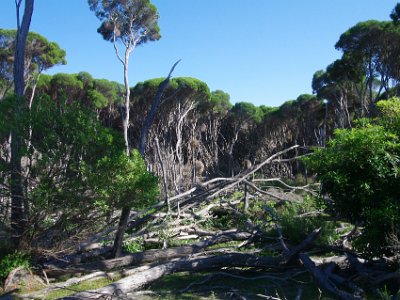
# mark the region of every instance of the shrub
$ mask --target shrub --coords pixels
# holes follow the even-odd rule
[[[377,104],[382,114],[377,118],[368,120],[364,119],[358,121],[355,128],[336,130],[335,136],[328,144],[327,148],[316,150],[313,155],[305,160],[307,166],[317,173],[317,177],[322,183],[322,193],[330,196],[333,200],[332,207],[336,214],[354,223],[364,226],[362,235],[355,243],[356,248],[368,257],[375,256],[380,256],[386,253],[393,253],[397,247],[391,247],[393,236],[399,241],[400,223],[400,142],[399,138],[400,130],[400,114],[396,113],[400,105],[400,99],[394,98]]]
[[[4,281],[12,270],[18,267],[22,267],[29,268],[30,266],[30,260],[29,255],[23,252],[19,252],[17,251],[15,252],[7,255],[3,258],[0,261],[0,281]]]
[[[138,240],[133,240],[129,241],[125,241],[123,245],[123,250],[130,253],[135,253],[140,252],[144,250],[143,244]]]
[[[315,215],[309,214],[311,215],[300,216],[300,215],[314,212],[318,210],[316,199],[309,197],[305,197],[303,202],[299,203],[287,203],[279,213],[278,212],[279,223],[282,229],[283,236],[289,240],[293,244],[298,244],[304,240],[313,230],[321,227],[322,230],[319,238],[316,243],[320,245],[332,245],[335,240],[338,239],[335,223],[327,219],[326,216],[319,214]]]

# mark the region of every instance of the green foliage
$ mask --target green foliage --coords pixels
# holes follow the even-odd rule
[[[107,106],[109,102],[109,100],[101,93],[96,90],[89,90],[88,92],[88,96],[89,100],[93,103],[96,108],[103,108]]]
[[[114,104],[118,102],[120,95],[124,89],[122,85],[116,82],[105,80],[107,79],[96,79],[93,84],[96,91],[100,92],[100,93],[105,96],[110,104]]]
[[[189,77],[177,77],[171,79],[168,86],[164,91],[163,95],[163,99],[176,100],[174,101],[167,101],[161,109],[172,109],[178,100],[181,103],[185,101],[192,101],[195,103],[196,107],[199,112],[208,112],[212,108],[212,104],[210,101],[211,93],[206,83],[198,79]],[[158,88],[165,78],[155,78],[138,83],[132,90],[131,96],[134,98],[136,107],[141,107],[141,109],[146,110],[150,107],[151,102],[155,97]]]
[[[311,157],[304,159],[308,166],[318,174],[318,178],[322,183],[322,192],[330,195],[334,201],[333,208],[338,214],[352,222],[364,225],[363,235],[354,243],[366,256],[379,255],[389,252],[393,236],[399,236],[400,212],[400,204],[398,200],[400,196],[399,186],[400,154],[399,126],[400,115],[396,113],[399,108],[400,99],[394,98],[388,101],[379,103],[377,107],[381,109],[382,117],[369,121],[365,119],[358,122],[358,127],[348,130],[336,130],[335,138],[330,141],[326,149],[318,149]]]
[[[393,10],[392,11],[390,15],[390,17],[394,23],[395,24],[397,25],[400,18],[400,3],[397,3]]]
[[[47,97],[37,98],[33,103],[32,109],[23,111],[20,124],[14,124],[11,113],[13,97],[6,99],[0,103],[0,111],[5,117],[0,119],[0,136],[1,140],[7,139],[10,129],[14,127],[20,131],[25,141],[29,138],[27,129],[30,125],[32,129],[31,146],[28,150],[25,144],[22,151],[25,157],[33,162],[27,180],[31,184],[26,195],[30,208],[29,222],[36,224],[32,227],[32,234],[41,234],[47,231],[58,232],[53,237],[60,241],[67,236],[76,232],[87,226],[93,226],[97,222],[91,222],[87,215],[100,217],[110,209],[126,207],[144,207],[155,200],[158,194],[158,183],[157,178],[147,171],[143,160],[136,150],[129,158],[125,155],[122,135],[100,125],[95,113],[76,101],[68,105],[64,103],[55,103]],[[0,160],[0,182],[7,182],[9,174],[9,167],[6,161]],[[51,242],[50,236],[46,240]]]
[[[70,105],[58,104],[46,98],[42,97],[35,100],[30,113],[30,117],[33,134],[31,142],[33,147],[37,152],[28,151],[28,155],[35,161],[31,169],[29,181],[34,183],[27,196],[31,205],[31,216],[42,216],[36,220],[37,231],[43,231],[53,228],[65,233],[73,232],[83,226],[89,221],[86,214],[88,211],[95,213],[98,206],[89,182],[90,177],[96,177],[94,173],[86,173],[87,166],[93,166],[101,159],[106,156],[111,157],[116,153],[121,152],[123,148],[123,141],[121,136],[109,129],[102,127],[93,112],[76,102]],[[49,223],[48,216],[57,212],[58,218]],[[61,232],[56,238],[63,239]]]
[[[131,253],[135,253],[140,252],[144,250],[144,248],[141,242],[137,240],[132,240],[134,241],[125,241],[123,244],[123,250],[126,252]]]
[[[9,273],[14,269],[18,267],[23,267],[28,268],[31,266],[30,259],[29,255],[23,252],[19,252],[15,252],[7,255],[3,258],[0,259],[0,281],[1,281],[5,280]]]
[[[225,113],[231,109],[232,105],[230,101],[230,95],[227,93],[221,90],[216,90],[211,93],[210,101],[210,105],[211,105],[213,111],[220,113]]]
[[[60,48],[58,44],[53,42],[49,42],[46,38],[34,32],[29,32],[27,39],[25,53],[26,69],[24,81],[29,84],[34,76],[56,65],[62,64],[66,64],[66,52]],[[0,73],[0,80],[6,82],[12,82],[13,66],[13,59],[15,47],[16,30],[8,30],[0,29],[0,63],[2,71]]]
[[[147,0],[129,0],[123,1],[109,0],[105,1],[95,0],[88,0],[89,7],[95,14],[102,23],[97,31],[102,35],[104,39],[111,42],[115,39],[120,41],[126,45],[132,44],[139,45],[150,41],[154,41],[161,38],[160,31],[158,24],[158,20],[159,16],[156,7]]]
[[[265,106],[262,108],[258,107],[251,103],[247,102],[237,102],[239,103],[235,103],[235,104],[231,110],[234,115],[242,119],[247,120],[251,120],[257,123],[260,123],[263,119],[266,113],[264,112],[266,111]]]
[[[90,184],[94,189],[96,193],[98,202],[108,206],[109,205],[120,208],[144,208],[154,203],[159,193],[158,178],[147,170],[144,161],[136,148],[129,157],[122,151],[113,156],[105,156],[97,161],[96,165],[91,169],[87,168],[85,173],[88,173]],[[90,176],[91,173],[95,176]]]
[[[278,215],[279,223],[282,229],[283,236],[289,240],[292,244],[299,244],[314,230],[321,227],[322,231],[321,234],[316,243],[320,245],[332,245],[335,240],[339,238],[335,231],[336,227],[334,222],[327,220],[326,217],[319,214],[315,215],[311,214],[307,216],[300,216],[300,215],[319,211],[317,200],[311,197],[305,197],[303,201],[299,203],[295,202],[286,204],[279,212]]]

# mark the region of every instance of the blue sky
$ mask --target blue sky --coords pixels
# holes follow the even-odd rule
[[[341,33],[358,22],[371,19],[386,20],[397,1],[381,0],[284,0],[279,1],[267,0],[152,0],[159,10],[162,39],[139,47],[131,56],[130,69],[130,85],[134,86],[136,82],[167,75],[173,63],[179,59],[183,59],[172,76],[188,76],[197,78],[207,83],[211,90],[221,89],[230,94],[232,102],[247,101],[258,105],[277,106],[304,93],[311,93],[311,80],[314,72],[325,67],[339,57],[340,53],[333,48]],[[36,0],[31,26],[31,30],[39,33],[51,41],[57,42],[67,53],[67,65],[53,68],[51,73],[59,72],[72,73],[87,71],[97,78],[103,78],[123,82],[122,65],[117,60],[111,43],[104,41],[96,31],[100,23],[89,9],[86,0]],[[0,0],[0,28],[15,28],[15,9],[14,0]]]

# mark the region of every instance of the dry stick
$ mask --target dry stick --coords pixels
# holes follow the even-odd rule
[[[53,284],[42,290],[35,292],[27,294],[20,295],[21,298],[26,299],[39,298],[43,298],[49,293],[56,290],[65,289],[72,286],[85,281],[93,280],[99,278],[114,278],[118,276],[131,276],[137,273],[145,271],[151,268],[151,266],[146,265],[144,266],[138,267],[131,269],[113,272],[106,272],[98,271],[84,276],[76,277],[71,278],[64,282],[58,283]]]
[[[279,196],[269,192],[263,190],[257,187],[257,186],[246,180],[243,181],[249,186],[256,190],[258,192],[262,194],[270,196],[277,199],[281,201],[285,201],[292,202],[292,201]]]
[[[269,178],[265,179],[254,179],[251,181],[256,182],[277,182],[284,186],[284,187],[295,190],[302,190],[304,191],[315,195],[318,192],[309,189],[312,185],[313,184],[309,184],[304,186],[293,186],[289,185],[283,181],[282,182],[281,178]]]
[[[165,205],[166,203],[168,207],[168,211],[170,211],[170,202],[168,196],[168,195],[167,176],[162,159],[160,151],[160,149],[158,137],[155,137],[155,141],[157,153],[157,156],[159,160],[163,176],[163,183],[165,195]]]
[[[244,175],[234,182],[217,191],[211,195],[206,198],[210,199],[214,198],[222,192],[227,190],[231,188],[245,180],[248,177],[256,172],[260,169],[267,164],[271,163],[275,158],[288,152],[299,147],[299,145],[295,145],[291,147],[284,150],[280,151],[266,159],[265,161],[261,163],[256,167],[249,172]]]

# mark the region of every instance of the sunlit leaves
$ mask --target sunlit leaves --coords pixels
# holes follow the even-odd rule
[[[400,99],[394,98],[390,100],[377,103],[382,115],[378,118],[372,120],[364,119],[360,120],[355,128],[338,130],[335,133],[335,137],[328,144],[327,148],[316,150],[312,156],[306,160],[309,167],[316,171],[322,183],[322,192],[328,194],[334,201],[333,208],[339,215],[351,221],[364,226],[363,237],[355,244],[367,255],[381,255],[389,250],[386,246],[391,245],[387,237],[392,234],[400,222],[400,179],[399,175],[400,159],[400,132],[399,128],[400,114],[395,113],[400,106]]]

